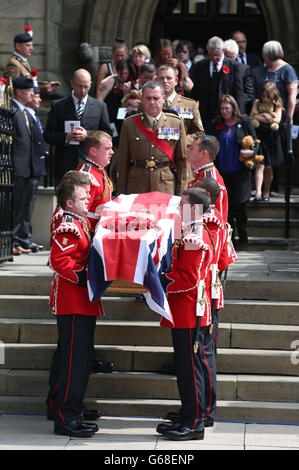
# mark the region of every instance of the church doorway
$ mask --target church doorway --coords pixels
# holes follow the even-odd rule
[[[157,7],[152,26],[151,37],[151,49],[156,52],[160,38],[167,38],[173,41],[177,39],[186,39],[192,42],[195,47],[205,47],[209,38],[216,35],[221,37],[224,40],[231,38],[232,33],[236,30],[240,30],[244,32],[248,39],[248,50],[260,56],[263,44],[268,40],[267,29],[261,8],[260,1],[234,0],[160,0]]]

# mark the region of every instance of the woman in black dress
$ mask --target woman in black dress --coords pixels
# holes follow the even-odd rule
[[[260,163],[256,163],[255,176],[255,186],[256,190],[255,201],[269,201],[271,184],[273,179],[273,168],[277,168],[281,166],[284,158],[282,146],[280,123],[282,118],[283,105],[279,90],[274,82],[267,82],[262,85],[258,99],[254,102],[250,116],[256,131],[258,137],[261,141],[261,152],[265,159]],[[262,185],[264,182],[263,191],[262,195]]]

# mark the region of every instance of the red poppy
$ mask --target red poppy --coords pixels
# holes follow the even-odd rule
[[[230,69],[229,66],[225,65],[224,65],[222,69],[223,73],[225,74],[229,74],[230,73]]]
[[[36,77],[38,73],[37,69],[32,69],[31,72],[32,77]]]
[[[224,128],[224,124],[223,123],[219,123],[221,124],[216,125],[216,129],[218,130],[222,130]]]
[[[119,93],[120,90],[120,86],[114,86],[113,91],[115,94]]]

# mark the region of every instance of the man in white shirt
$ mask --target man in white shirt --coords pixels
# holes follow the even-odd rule
[[[31,223],[35,197],[40,176],[45,175],[45,166],[43,156],[42,140],[40,136],[40,132],[36,125],[28,107],[32,101],[34,96],[33,91],[33,81],[25,77],[17,77],[13,80],[14,96],[12,102],[12,108],[14,112],[14,137],[13,144],[14,166],[14,198],[13,231],[13,254],[16,255],[33,251],[37,251],[43,248],[42,246],[37,244],[32,241],[32,223]]]
[[[93,130],[101,130],[111,135],[111,131],[108,112],[106,104],[88,95],[91,85],[91,77],[89,72],[84,69],[80,69],[75,72],[71,81],[72,93],[66,97],[53,102],[52,107],[49,113],[44,133],[45,141],[50,145],[55,146],[54,165],[54,185],[56,186],[67,171],[76,169],[80,163],[84,160],[84,151],[83,144],[88,133]]]
[[[239,31],[235,31],[232,36],[233,39],[237,42],[239,49],[238,56],[237,54],[236,60],[239,62],[249,66],[252,69],[260,65],[261,65],[261,61],[259,57],[253,53],[247,52],[247,38],[245,34],[243,32]]]
[[[245,110],[244,105],[244,101],[243,82],[240,69],[237,62],[225,57],[223,52],[224,44],[221,38],[216,36],[208,40],[207,47],[208,57],[195,64],[192,70],[191,78],[195,84],[191,92],[191,96],[194,100],[199,101],[199,108],[203,122],[204,128],[208,135],[211,131],[211,121],[215,118],[218,105],[218,100],[221,95],[228,94],[233,96],[239,105],[240,111],[243,114]]]

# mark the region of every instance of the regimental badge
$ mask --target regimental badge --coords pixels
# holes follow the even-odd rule
[[[167,140],[179,140],[180,136],[180,128],[170,128],[165,127],[161,128],[158,128],[158,133],[157,137],[160,139]]]
[[[193,119],[194,115],[193,112],[193,108],[187,107],[189,108],[175,107],[177,108],[173,108],[179,115],[182,119]]]
[[[67,245],[68,241],[68,238],[63,238],[62,243],[63,245]]]
[[[83,169],[82,167],[82,171],[87,172],[89,172],[91,167],[90,164],[86,164],[88,163],[84,164]]]

